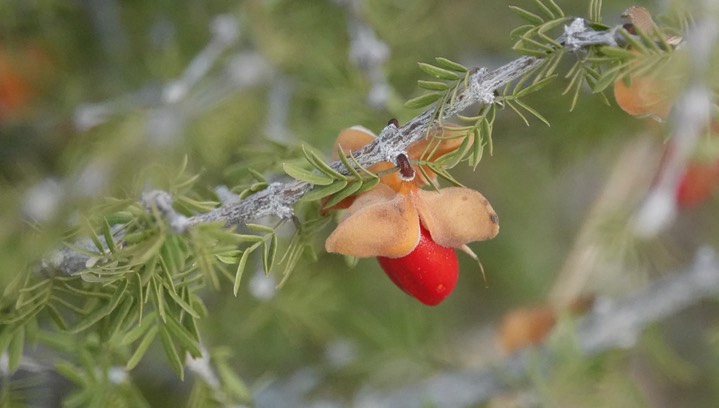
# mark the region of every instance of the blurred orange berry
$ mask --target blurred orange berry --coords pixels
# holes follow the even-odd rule
[[[556,315],[554,310],[547,306],[534,306],[515,309],[505,314],[500,324],[498,336],[500,345],[503,351],[509,354],[517,350],[540,343],[550,331],[556,322]]]

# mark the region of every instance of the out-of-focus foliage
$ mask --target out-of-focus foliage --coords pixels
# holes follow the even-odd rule
[[[461,259],[461,277],[455,293],[439,307],[426,308],[391,284],[373,259],[351,260],[324,253],[322,244],[332,219],[320,219],[315,206],[302,202],[295,211],[302,229],[270,219],[234,232],[210,224],[199,229],[192,248],[172,232],[160,215],[137,204],[144,191],[158,188],[172,193],[181,214],[206,211],[222,199],[215,188],[223,185],[244,197],[287,175],[316,157],[327,159],[338,131],[358,123],[377,132],[394,116],[402,123],[418,113],[403,103],[423,94],[416,81],[427,79],[417,65],[442,56],[466,66],[496,67],[519,56],[509,32],[526,23],[501,0],[436,2],[430,0],[302,1],[282,0],[141,2],[48,0],[40,2],[0,1],[0,313],[6,320],[0,330],[0,348],[9,350],[0,360],[0,405],[55,404],[62,398],[68,406],[223,406],[250,401],[276,379],[319,380],[314,393],[341,400],[364,388],[388,389],[444,369],[481,365],[498,357],[491,331],[506,309],[545,302],[618,158],[644,133],[659,147],[663,137],[656,123],[634,119],[572,77],[561,76],[521,101],[540,115],[527,115],[529,126],[510,109],[492,111],[492,155],[473,156],[471,166],[456,166],[451,176],[486,195],[499,215],[502,229],[497,239],[472,246],[483,262],[487,284],[471,258]],[[635,348],[584,361],[564,336],[559,371],[550,379],[539,371],[530,379],[537,398],[550,406],[626,406],[673,399],[702,405],[716,400],[719,349],[714,304],[704,304],[654,328]],[[617,263],[636,285],[686,262],[699,244],[719,244],[715,199],[679,216],[673,229],[652,242],[622,246],[620,226],[607,221],[603,230],[615,246]],[[88,237],[88,250],[118,254],[111,264],[93,265],[82,274],[49,276],[38,273],[41,260],[75,237]],[[371,28],[390,53],[379,65],[388,85],[379,104],[370,101],[377,74],[352,58],[360,24]],[[220,50],[209,69],[188,89],[169,88],[210,45]],[[614,25],[630,2],[603,1],[602,24]],[[566,15],[588,16],[589,3],[556,1]],[[112,248],[113,225],[127,222],[125,248]],[[656,14],[673,14],[666,2],[643,2]],[[218,14],[238,24],[235,39],[227,25],[218,24]],[[596,283],[592,290],[615,296],[614,286]],[[555,71],[569,73],[573,61],[562,61]],[[517,1],[516,5],[534,11],[535,1]],[[633,202],[629,198],[617,206],[628,213]],[[39,395],[35,382],[53,384]]]

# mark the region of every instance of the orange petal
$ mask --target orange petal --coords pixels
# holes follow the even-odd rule
[[[344,129],[341,131],[336,140],[332,152],[334,161],[339,159],[338,152],[338,148],[341,147],[345,154],[349,154],[351,152],[359,149],[371,142],[376,138],[376,135],[368,129],[362,126],[357,125],[352,127]]]
[[[345,213],[345,217],[327,239],[325,245],[327,251],[360,257],[381,256],[396,258],[407,255],[418,243],[420,234],[419,219],[416,211],[407,195],[397,193],[388,186],[380,184],[377,187],[359,196]]]
[[[420,216],[422,223],[427,229],[436,243],[443,246],[459,248],[468,242],[486,240],[495,237],[499,231],[498,218],[491,206],[484,196],[478,192],[467,188],[457,187],[451,187],[436,191],[417,190],[412,192],[410,196]]]

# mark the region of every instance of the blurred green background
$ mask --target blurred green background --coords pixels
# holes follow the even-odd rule
[[[358,123],[378,133],[393,116],[403,123],[420,112],[403,108],[404,101],[420,94],[415,81],[426,78],[416,65],[441,55],[469,66],[494,68],[517,57],[508,33],[523,22],[500,0],[232,1],[116,1],[4,0],[0,10],[0,285],[37,262],[60,242],[71,218],[87,212],[102,196],[136,200],[147,187],[168,188],[186,156],[189,173],[201,175],[193,192],[197,198],[215,199],[212,191],[217,185],[236,186],[249,180],[248,163],[299,159],[298,145],[307,144],[328,156],[338,131]],[[312,390],[314,397],[347,398],[363,388],[391,389],[443,370],[480,366],[499,357],[493,331],[505,312],[519,306],[545,304],[615,163],[631,144],[645,136],[660,151],[662,141],[658,125],[630,117],[598,95],[583,92],[573,112],[563,91],[569,81],[561,77],[526,101],[551,121],[551,128],[532,118],[529,127],[509,109],[501,111],[495,124],[493,156],[487,154],[475,172],[460,165],[452,173],[468,186],[483,192],[500,216],[501,232],[495,240],[470,245],[480,257],[487,275],[486,285],[475,262],[460,254],[461,274],[456,291],[438,307],[427,308],[392,285],[373,259],[364,259],[350,269],[342,257],[322,253],[323,236],[317,237],[318,261],[303,260],[281,290],[271,289],[281,277],[248,270],[240,296],[233,297],[229,283],[219,291],[208,289],[203,295],[210,313],[200,328],[207,347],[229,347],[233,367],[256,393],[277,379],[295,378],[309,368],[321,374],[321,384]],[[555,378],[538,379],[540,392],[555,406],[707,406],[718,397],[716,304],[704,304],[650,330],[636,347],[583,363],[566,364]],[[675,226],[657,239],[609,254],[627,268],[601,279],[627,274],[634,286],[586,283],[595,295],[622,295],[688,261],[699,244],[717,242],[716,200],[679,216]],[[208,72],[180,100],[168,102],[163,91],[212,40],[211,24],[218,14],[237,22],[238,39],[226,47]],[[189,387],[175,379],[158,346],[132,374],[152,406],[177,406],[188,398]],[[355,63],[350,54],[358,25],[372,30],[389,52],[377,65],[379,77]],[[632,3],[605,0],[603,12],[606,24],[620,24],[619,14]],[[557,1],[568,15],[587,16],[586,2]],[[619,212],[632,210],[636,197],[614,203]],[[368,99],[379,78],[386,87],[378,100]],[[639,2],[660,15],[666,2]],[[603,232],[623,237],[620,225]],[[651,173],[655,162],[635,167]],[[265,175],[271,180],[283,180],[282,172]],[[514,401],[494,401],[496,406],[513,406]],[[532,2],[519,0],[516,5],[532,8]],[[28,222],[28,214],[42,218],[39,222]]]

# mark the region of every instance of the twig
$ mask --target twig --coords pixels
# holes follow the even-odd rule
[[[291,213],[291,209],[303,195],[312,189],[312,185],[304,182],[294,181],[282,184],[273,184],[267,189],[238,202],[229,203],[211,212],[188,218],[188,225],[217,221],[222,221],[228,226],[245,223],[252,219],[271,214],[285,216]],[[528,74],[542,63],[542,58],[523,56],[492,71],[482,68],[474,68],[466,87],[460,89],[455,98],[455,103],[443,110],[443,117],[439,120],[446,120],[473,105],[494,103],[494,92],[500,90],[506,85]],[[398,154],[405,152],[409,145],[426,136],[429,130],[436,126],[434,106],[427,110],[400,127],[390,124],[383,129],[374,141],[353,153],[359,164],[363,166],[370,166],[382,161],[393,161]],[[572,50],[598,45],[616,45],[615,30],[608,32],[598,32],[585,26],[582,19],[575,19],[583,24],[572,23],[574,30],[567,30],[560,40],[571,45]],[[339,160],[331,164],[332,168],[343,173],[349,173]],[[583,30],[576,30],[579,25]]]
[[[543,62],[542,58],[523,56],[492,71],[479,67],[472,69],[467,85],[458,90],[451,106],[445,106],[442,112],[442,117],[437,117],[435,110],[437,106],[431,107],[402,126],[391,123],[385,127],[374,141],[353,153],[359,165],[367,167],[383,161],[392,161],[401,153],[405,153],[409,145],[425,137],[430,130],[438,126],[438,121],[446,121],[468,108],[480,104],[490,104],[495,102],[495,93],[508,84],[529,74]],[[183,219],[175,228],[178,233],[194,225],[211,222],[221,222],[228,227],[243,224],[270,214],[285,219],[293,216],[293,207],[313,186],[308,183],[296,180],[284,183],[272,183],[264,190],[242,200],[224,203],[212,211]],[[577,51],[590,46],[617,44],[616,29],[605,31],[596,31],[586,26],[583,19],[578,18],[568,26],[557,42],[563,44],[572,51]],[[82,270],[73,268],[85,264],[88,256],[80,254],[73,254],[69,250],[55,253],[54,265],[60,265],[59,270],[67,275]],[[345,174],[349,173],[340,160],[329,165],[334,169]]]

